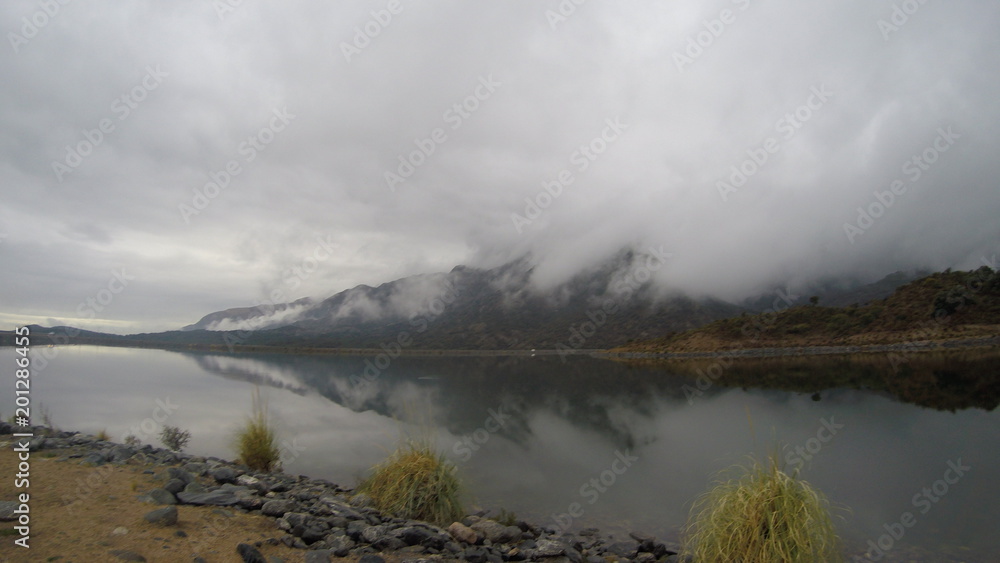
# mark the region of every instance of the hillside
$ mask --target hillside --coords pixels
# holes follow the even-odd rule
[[[613,352],[632,353],[677,353],[718,351],[732,349],[831,346],[856,346],[916,342],[973,339],[1000,335],[1000,274],[985,266],[975,271],[936,273],[905,284],[887,297],[862,306],[830,307],[819,305],[803,305],[768,311],[755,315],[746,314],[713,322],[703,327],[615,348]]]

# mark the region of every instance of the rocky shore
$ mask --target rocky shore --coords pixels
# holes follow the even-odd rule
[[[615,539],[591,528],[569,533],[521,521],[498,521],[485,512],[474,513],[444,528],[424,522],[396,518],[373,509],[370,499],[326,480],[276,473],[258,473],[223,459],[188,455],[150,446],[133,447],[74,432],[52,432],[36,426],[28,446],[31,455],[45,456],[55,462],[95,468],[129,466],[149,477],[156,486],[136,490],[129,501],[145,506],[142,519],[149,525],[169,529],[178,525],[178,506],[208,506],[236,513],[263,515],[273,520],[273,536],[259,541],[232,545],[229,560],[257,563],[275,563],[289,559],[263,556],[261,549],[269,545],[281,545],[301,551],[302,557],[293,560],[315,563],[346,559],[371,562],[467,561],[477,563],[512,561],[538,561],[547,563],[678,562],[677,548],[640,533],[633,532],[628,539]],[[0,521],[13,521],[16,502],[0,500]],[[110,552],[121,561],[147,561],[143,554],[128,550],[117,550]],[[8,440],[12,432],[23,430],[0,421],[0,440]],[[64,499],[64,503],[96,501],[92,499]],[[198,556],[188,559],[196,563],[208,561]]]

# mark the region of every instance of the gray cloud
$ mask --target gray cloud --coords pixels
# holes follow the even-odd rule
[[[0,9],[0,27],[9,41],[0,52],[0,165],[3,171],[0,241],[0,319],[8,324],[53,320],[122,333],[177,328],[213,310],[256,304],[278,288],[288,301],[416,274],[450,270],[455,264],[495,265],[527,255],[536,263],[536,282],[547,287],[627,247],[664,247],[673,257],[655,276],[663,287],[736,300],[767,287],[833,276],[876,277],[904,267],[973,267],[996,254],[1000,236],[997,145],[1000,5],[985,1],[895,4],[916,13],[898,15],[889,1],[739,2],[688,2],[620,6],[588,2],[552,25],[559,1],[490,4],[405,2],[391,15],[387,3],[245,2],[221,16],[211,2],[70,3],[50,17],[33,1],[6,2]],[[852,241],[844,230],[898,178],[906,188]],[[134,279],[92,318],[80,316],[79,304],[96,297],[122,267]],[[959,135],[915,181],[904,166],[933,146],[940,127]],[[776,148],[741,187],[721,198],[718,184],[766,147]],[[400,157],[415,164],[413,173],[390,190],[384,174],[399,171]],[[354,45],[358,30],[376,33],[346,61],[343,45]],[[538,215],[519,231],[513,216],[531,213],[526,198],[539,206]],[[565,172],[573,178],[560,189],[542,187]],[[605,130],[616,118],[624,125],[612,141]],[[817,88],[830,92],[825,102],[812,97]],[[57,175],[53,161],[71,169]]]

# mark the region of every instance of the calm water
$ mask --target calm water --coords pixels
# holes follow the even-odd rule
[[[368,357],[228,355],[94,347],[64,347],[36,350],[55,356],[33,376],[34,405],[44,404],[57,427],[92,432],[104,429],[116,440],[131,432],[158,446],[154,419],[166,404],[171,412],[164,422],[192,431],[188,453],[233,458],[229,440],[249,411],[253,386],[261,388],[286,447],[285,471],[326,478],[350,487],[404,435],[429,434],[459,467],[478,507],[510,510],[530,520],[555,527],[574,502],[583,513],[572,526],[598,526],[619,536],[632,529],[675,540],[692,500],[709,486],[714,474],[754,452],[768,453],[775,443],[786,444],[785,462],[844,509],[838,528],[857,554],[910,511],[917,520],[892,547],[886,560],[1000,561],[1000,459],[996,375],[997,357],[946,356],[924,361],[912,354],[901,369],[908,377],[884,382],[890,363],[883,358],[744,363],[714,367],[708,362],[657,367],[632,367],[602,359],[578,358],[564,363],[558,358],[397,358],[367,382],[362,377]],[[0,411],[5,418],[13,412],[13,367],[3,369]],[[717,382],[702,378],[700,395],[691,394],[698,371],[724,375]],[[13,350],[0,348],[0,365],[13,366]],[[756,389],[752,384],[763,380],[782,389]],[[947,473],[960,460],[965,474]]]

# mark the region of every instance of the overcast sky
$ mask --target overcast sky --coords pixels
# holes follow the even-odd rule
[[[548,286],[627,247],[660,248],[673,256],[656,275],[663,286],[735,300],[765,288],[843,274],[873,279],[902,268],[975,268],[1000,252],[1000,72],[1000,4],[991,0],[917,3],[863,0],[739,0],[648,2],[505,1],[501,2],[207,2],[38,2],[31,0],[0,3],[0,171],[0,324],[66,324],[121,333],[179,328],[214,310],[265,303],[276,289],[287,301],[464,265],[494,266],[528,254],[538,264],[537,283]]]

